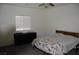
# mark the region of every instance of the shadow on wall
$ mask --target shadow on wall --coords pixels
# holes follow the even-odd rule
[[[14,44],[14,39],[13,35],[16,30],[16,27],[14,26],[10,26],[6,32],[4,33],[0,31],[0,46],[4,46]]]

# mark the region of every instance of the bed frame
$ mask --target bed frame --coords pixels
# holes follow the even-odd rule
[[[38,48],[34,45],[35,46],[31,46],[34,48],[32,49],[37,51],[38,50],[41,52],[43,52],[43,54],[48,55],[53,55],[51,54],[46,52]]]
[[[79,33],[75,32],[65,31],[60,30],[56,30],[56,33],[61,33],[65,35],[69,35],[79,38]]]
[[[61,33],[65,35],[68,35],[73,36],[77,38],[79,38],[79,33],[75,32],[65,31],[60,30],[56,30],[56,33]],[[41,51],[46,54],[48,55],[52,55],[41,50],[35,46],[33,46],[34,51],[35,49],[39,49],[37,50]],[[76,46],[76,53],[78,49],[77,48],[79,45],[79,44],[77,45]],[[64,55],[68,55],[66,54],[68,53],[64,54]]]

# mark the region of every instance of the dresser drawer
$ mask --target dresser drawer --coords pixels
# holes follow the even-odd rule
[[[16,45],[25,44],[25,43],[29,43],[33,41],[33,39],[35,39],[37,35],[36,36],[36,32],[29,32],[31,33],[27,32],[29,33],[14,33],[14,40]]]

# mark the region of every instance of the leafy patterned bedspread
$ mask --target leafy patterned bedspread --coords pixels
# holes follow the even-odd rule
[[[63,46],[58,42],[56,38],[46,37],[42,38],[39,38],[35,39],[32,43],[32,45],[34,45],[38,48],[44,51],[45,52],[49,53],[53,55],[62,55],[63,53]]]

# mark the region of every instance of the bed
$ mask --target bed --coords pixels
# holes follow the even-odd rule
[[[76,46],[79,42],[79,41],[78,37],[79,33],[71,32],[64,31],[58,30],[56,30],[56,34],[51,37],[47,36],[48,37],[42,37],[35,39],[32,43],[32,45],[39,49],[40,49],[40,50],[53,55],[62,55],[67,53],[72,49],[75,47],[76,47]]]

